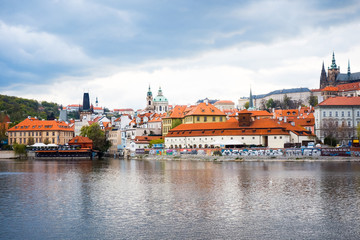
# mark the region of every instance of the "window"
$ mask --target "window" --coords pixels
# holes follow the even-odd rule
[[[213,117],[213,122],[217,121],[216,120],[216,117]]]
[[[324,110],[323,114],[323,117],[326,117],[326,112]]]
[[[233,137],[229,138],[232,140],[233,140]]]
[[[278,137],[281,139],[282,139],[282,136]]]
[[[244,138],[245,137],[240,138],[243,140]]]
[[[357,117],[360,117],[360,111],[357,111]]]
[[[330,110],[329,114],[329,117],[332,117],[332,112]]]
[[[252,139],[255,139],[255,137],[252,137]]]
[[[342,111],[341,116],[344,117],[344,111]]]
[[[335,117],[338,117],[338,111],[335,112]]]
[[[200,117],[198,115],[197,120],[198,121],[200,121]]]
[[[207,118],[208,117],[204,116],[204,122],[207,122]]]
[[[351,127],[351,121],[348,121],[348,127]]]
[[[222,121],[223,117],[220,117],[220,121]]]
[[[349,110],[348,112],[348,117],[352,116],[351,115],[351,112]]]
[[[275,137],[274,135],[274,139],[277,139],[276,135]]]

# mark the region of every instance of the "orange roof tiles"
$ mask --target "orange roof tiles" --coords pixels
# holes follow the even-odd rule
[[[208,104],[204,103],[200,103],[191,110],[186,114],[188,116],[195,115],[203,115],[210,116],[208,115],[222,116],[226,116],[226,114],[225,114],[217,108],[211,104],[209,102]]]
[[[261,110],[257,110],[253,111],[248,111],[253,114],[251,115],[255,117],[258,116],[272,116],[274,115],[268,112],[269,111]]]
[[[280,135],[278,134],[287,135],[291,131],[298,135],[313,136],[310,132],[300,126],[293,126],[289,123],[279,122],[273,119],[258,119],[251,122],[250,126],[239,126],[238,121],[230,120],[226,122],[208,123],[182,124],[170,130],[167,137],[184,136],[198,136],[233,135]]]
[[[186,105],[176,105],[169,113],[167,117],[165,118],[183,118],[185,114],[185,111],[187,107]]]
[[[93,142],[90,138],[81,136],[77,136],[73,138],[69,141],[69,144],[82,143],[93,143]]]
[[[51,120],[40,120],[33,118],[28,118],[26,119],[15,126],[9,129],[8,131],[68,131],[72,132],[74,131],[66,122]]]
[[[325,100],[319,104],[317,105],[320,106],[356,106],[360,105],[360,97],[332,97]]]
[[[339,90],[337,87],[329,86],[328,86],[323,89],[321,90],[324,91],[331,91],[335,92]]]
[[[360,88],[360,82],[355,82],[353,83],[349,83],[345,84],[337,85],[338,90],[340,91],[344,91],[359,90]]]
[[[228,104],[231,105],[229,104],[234,105],[234,102],[229,100],[220,100],[214,103],[215,104]]]

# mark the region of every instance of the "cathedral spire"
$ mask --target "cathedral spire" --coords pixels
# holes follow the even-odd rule
[[[350,60],[348,60],[348,69],[347,74],[349,78],[351,74],[350,67]]]
[[[249,105],[249,109],[254,109],[253,98],[251,87],[250,88],[250,94]]]
[[[324,65],[324,61],[323,60],[321,73],[320,80],[320,89],[321,89],[327,86],[327,77]]]
[[[335,55],[333,51],[332,62],[330,69],[337,69],[338,68],[336,64]]]

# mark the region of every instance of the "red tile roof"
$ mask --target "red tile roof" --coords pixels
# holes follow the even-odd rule
[[[204,115],[208,116],[210,115],[213,116],[226,116],[226,114],[225,114],[217,108],[211,104],[209,102],[208,104],[204,103],[200,103],[191,110],[185,115],[190,116]]]
[[[339,89],[336,87],[330,86],[328,86],[323,89],[321,90],[324,91],[328,91],[337,92]]]
[[[325,100],[319,104],[317,105],[320,106],[356,106],[360,105],[360,97],[332,97]]]
[[[183,118],[185,115],[185,111],[187,107],[186,105],[176,105],[169,113],[167,117],[165,118]]]
[[[87,137],[79,136],[77,136],[73,138],[69,141],[69,144],[74,144],[78,143],[76,144],[85,143],[91,143],[92,145],[93,141]]]
[[[360,88],[360,82],[353,82],[355,83],[351,83],[345,84],[337,85],[338,90],[340,91],[344,91],[359,90]]]
[[[312,134],[301,126],[293,126],[289,123],[279,122],[273,119],[258,119],[252,122],[251,122],[250,126],[241,126],[240,128],[238,121],[230,120],[226,122],[208,123],[182,124],[170,130],[166,137],[191,136],[201,136],[230,135],[280,135],[278,134],[288,135],[290,130],[291,131],[298,135],[312,136]]]
[[[33,118],[28,118],[26,119],[15,126],[9,129],[8,131],[69,131],[73,133],[74,129],[70,127],[67,123],[62,121],[48,120],[40,120]]]
[[[215,104],[226,104],[231,105],[229,104],[234,105],[234,102],[229,100],[220,100],[214,103]]]

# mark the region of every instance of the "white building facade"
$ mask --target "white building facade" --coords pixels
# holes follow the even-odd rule
[[[315,134],[323,143],[325,138],[331,135],[337,139],[345,143],[352,139],[357,137],[356,129],[360,122],[360,97],[333,97],[327,99],[315,107]]]

